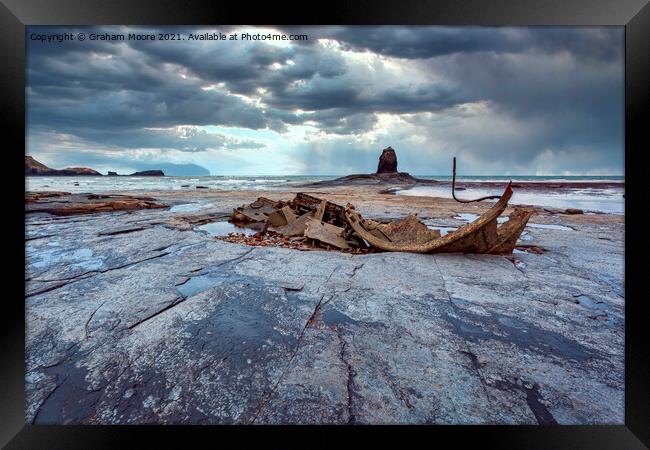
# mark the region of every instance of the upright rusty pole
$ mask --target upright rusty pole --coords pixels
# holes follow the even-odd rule
[[[499,199],[502,197],[498,195],[487,196],[472,200],[468,200],[458,199],[455,194],[455,189],[456,167],[456,157],[453,157],[453,164],[452,187],[452,196],[455,201],[462,203],[467,203],[476,202],[489,199]],[[509,185],[512,183],[510,181]]]

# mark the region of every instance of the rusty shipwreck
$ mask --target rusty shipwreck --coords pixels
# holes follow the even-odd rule
[[[304,193],[298,193],[292,201],[275,201],[262,197],[250,204],[234,209],[230,219],[233,223],[258,230],[254,236],[231,236],[225,240],[253,245],[275,245],[306,250],[320,248],[354,252],[389,251],[424,253],[448,253],[457,252],[479,254],[507,254],[512,252],[528,221],[534,212],[533,208],[514,208],[507,221],[499,225],[497,218],[504,212],[513,193],[510,182],[500,196],[492,196],[474,200],[458,200],[455,195],[455,161],[452,194],[455,200],[465,202],[497,199],[495,204],[474,221],[443,236],[436,230],[430,229],[413,214],[399,220],[385,223],[363,218],[349,202],[345,207]]]

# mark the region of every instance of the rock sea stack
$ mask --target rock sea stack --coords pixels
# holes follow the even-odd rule
[[[397,157],[394,149],[389,146],[383,150],[381,155],[379,159],[377,174],[388,173],[398,173],[397,168]]]
[[[376,173],[366,174],[353,174],[331,180],[327,180],[306,184],[301,187],[333,186],[346,185],[408,185],[423,184],[427,185],[440,183],[436,180],[416,178],[412,176],[407,172],[398,172],[396,151],[391,147],[386,147],[382,152],[379,158],[378,168]]]

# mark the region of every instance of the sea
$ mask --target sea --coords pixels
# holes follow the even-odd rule
[[[212,190],[258,190],[262,191],[291,190],[303,184],[337,178],[339,176],[188,176],[142,177],[122,176],[118,177],[98,176],[46,177],[48,176],[26,177],[26,191],[62,191],[76,193],[105,193],[113,191],[156,191],[197,190],[197,185]],[[457,191],[456,195],[460,198],[474,198],[490,195],[499,195],[508,181],[522,185],[529,183],[549,182],[594,183],[598,182],[621,183],[620,187],[597,188],[589,187],[568,188],[560,190],[528,190],[523,187],[515,190],[510,203],[555,208],[578,208],[587,212],[617,214],[624,214],[624,177],[620,176],[466,176],[457,178],[457,185],[467,182],[494,183],[494,188],[487,184],[483,187]],[[396,191],[395,195],[412,195],[451,198],[451,191],[449,185],[435,186],[418,185],[410,189]],[[447,181],[451,181],[450,175],[418,175],[419,178]]]

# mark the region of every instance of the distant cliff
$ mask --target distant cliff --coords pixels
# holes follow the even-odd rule
[[[144,170],[146,171],[141,171],[130,174],[130,176],[165,176],[164,172],[161,170]]]
[[[113,176],[111,177],[118,176],[122,177],[125,176],[165,176],[165,173],[161,170],[146,170],[144,171],[138,171],[131,174],[125,175],[121,175],[113,171],[108,171],[107,177],[108,176]]]
[[[76,176],[80,175],[93,176],[101,176],[102,174],[90,168],[76,167],[67,168],[59,170],[50,168],[43,164],[37,161],[32,156],[25,156],[25,175],[50,176]]]
[[[196,164],[188,163],[182,164],[159,161],[155,161],[150,163],[135,163],[135,170],[140,171],[159,170],[164,172],[165,176],[210,176],[210,171],[204,167]]]
[[[53,169],[39,162],[30,156],[25,156],[25,175],[32,176],[102,176],[101,173],[89,168],[81,167],[74,167],[62,169]],[[162,170],[146,170],[133,173],[126,176],[166,176]],[[117,176],[117,173],[109,171],[107,176]]]

